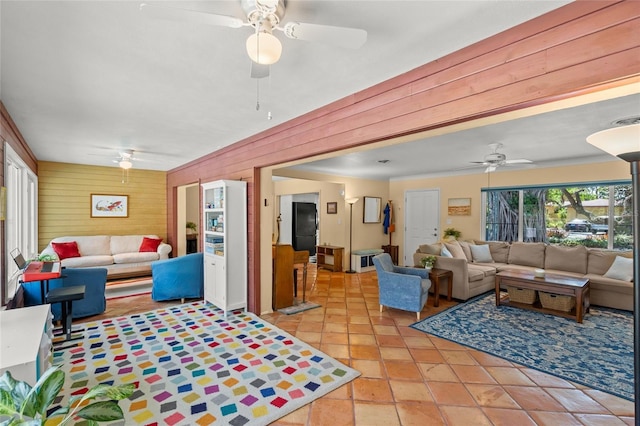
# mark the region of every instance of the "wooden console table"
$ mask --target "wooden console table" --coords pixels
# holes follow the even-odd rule
[[[316,247],[317,261],[317,267],[331,270],[334,272],[342,272],[342,264],[344,253],[344,249],[343,247],[327,245],[320,245]]]

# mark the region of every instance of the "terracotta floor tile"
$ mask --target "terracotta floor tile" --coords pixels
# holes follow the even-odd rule
[[[519,370],[524,373],[528,377],[536,384],[539,386],[546,387],[571,388],[576,388],[573,384],[563,379],[537,370],[527,368],[523,368]]]
[[[449,350],[439,349],[442,356],[448,364],[471,365],[477,365],[477,361],[466,351],[458,350]]]
[[[298,332],[304,331],[305,332],[314,332],[321,333],[323,329],[323,325],[325,325],[321,322],[307,322],[303,321],[299,324],[298,328]]]
[[[428,382],[428,385],[434,400],[438,404],[446,405],[471,406],[475,407],[476,403],[463,384],[459,383],[439,382]]]
[[[620,416],[633,416],[635,408],[634,406],[634,402],[597,390],[592,390],[588,389],[583,391],[590,397],[597,401],[615,415]]]
[[[403,338],[398,335],[376,335],[377,344],[380,346],[391,347],[405,347],[405,343]]]
[[[438,426],[445,424],[437,405],[425,402],[425,403],[396,403],[396,409],[402,425]]]
[[[354,345],[363,345],[376,346],[376,340],[374,336],[370,334],[357,334],[349,333],[349,344]]]
[[[349,314],[348,319],[348,324],[370,324],[370,320],[368,316],[357,316],[353,315],[353,312],[351,306],[349,309],[350,316]]]
[[[349,345],[350,353],[352,358],[357,359],[363,359],[376,360],[381,358],[380,352],[378,347],[373,345]]]
[[[414,362],[410,361],[406,361],[384,360],[383,362],[389,379],[423,380],[419,370]]]
[[[405,346],[409,348],[421,349],[428,348],[435,348],[430,339],[426,338],[424,334],[420,336],[405,336],[401,333],[405,342]]]
[[[311,405],[311,408],[308,425],[336,425],[341,424],[346,425],[350,425],[354,424],[354,413],[352,401],[323,398],[314,401]]]
[[[373,334],[373,328],[371,325],[365,324],[349,324],[348,327],[348,333],[365,334]]]
[[[505,386],[505,389],[520,406],[526,410],[549,411],[564,411],[563,406],[554,398],[549,395],[543,388],[524,386]]]
[[[439,338],[435,336],[429,335],[432,342],[436,348],[443,350],[461,350],[465,351],[468,349],[462,345],[443,339]]]
[[[429,390],[426,384],[422,382],[399,380],[390,380],[389,382],[395,402],[404,401],[427,402],[433,402],[433,399]]]
[[[351,365],[355,369],[361,373],[361,377],[376,378],[386,378],[386,374],[383,363],[378,360],[371,360],[353,359]]]
[[[606,409],[596,401],[588,396],[583,391],[575,389],[561,389],[549,388],[545,390],[557,400],[569,411],[574,413],[605,414],[609,412]]]
[[[348,331],[347,326],[344,322],[342,323],[337,323],[325,322],[324,326],[323,333],[347,333]]]
[[[295,334],[296,337],[308,343],[318,343],[320,342],[322,337],[322,333],[314,332],[309,332],[301,331],[298,329]]]
[[[467,389],[479,406],[486,407],[519,409],[521,408],[505,390],[500,385],[474,384],[467,383],[466,386]]]
[[[380,353],[382,358],[386,360],[403,360],[412,361],[413,359],[408,349],[404,348],[388,347],[380,347]]]
[[[474,350],[470,350],[469,353],[471,357],[475,359],[477,363],[483,366],[497,366],[510,367],[514,364],[504,359],[495,356],[479,351]]]
[[[574,414],[574,416],[586,426],[625,426],[625,422],[612,415],[592,414]]]
[[[533,420],[540,426],[584,426],[580,421],[575,418],[572,414],[564,412],[556,412],[534,411],[529,412],[529,413]]]
[[[375,334],[380,335],[397,335],[399,334],[395,325],[375,325],[373,326],[374,332]]]
[[[536,426],[536,424],[532,418],[528,414],[528,413],[522,410],[521,410],[488,407],[483,409],[487,417],[491,420],[493,425],[498,426],[510,426],[514,425],[521,426]]]
[[[349,335],[345,333],[330,333],[326,332],[321,334],[322,337],[320,341],[324,344],[334,344],[349,345]]]
[[[509,367],[485,367],[488,372],[495,378],[497,382],[503,385],[511,385],[534,386],[535,384],[523,373],[517,368]]]
[[[493,384],[497,383],[495,379],[481,366],[475,365],[451,365],[451,367],[456,374],[459,378],[461,382],[468,383],[489,384]]]
[[[445,382],[458,382],[459,380],[457,376],[453,371],[450,366],[445,364],[429,363],[419,363],[418,367],[425,380],[429,382],[431,381],[438,382],[436,381]]]
[[[426,349],[420,348],[416,349],[410,348],[409,351],[415,361],[419,363],[443,363],[445,362],[439,350],[435,349]]]
[[[354,404],[356,424],[359,425],[379,425],[392,426],[401,425],[396,409],[395,404],[376,404],[357,401]],[[338,425],[341,423],[334,422],[330,425]]]
[[[389,402],[393,402],[390,386],[388,380],[366,378],[358,377],[353,382],[354,399],[361,401]]]
[[[391,326],[395,327],[395,323],[392,318],[389,317],[384,315],[384,313],[379,313],[376,311],[371,313],[371,322],[373,325],[384,326]],[[384,333],[379,333],[382,334],[386,334]]]
[[[476,407],[445,406],[440,406],[440,410],[445,420],[446,424],[453,426],[493,426],[491,422],[480,408]]]
[[[329,344],[321,344],[320,349],[328,355],[333,357],[340,358],[349,358],[349,345]]]

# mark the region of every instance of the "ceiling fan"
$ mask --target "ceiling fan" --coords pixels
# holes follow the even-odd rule
[[[120,168],[127,170],[133,167],[133,161],[139,160],[133,157],[135,150],[130,149],[124,150],[119,152],[119,158],[112,161],[118,164]]]
[[[485,172],[486,173],[494,172],[498,167],[505,166],[515,165],[520,164],[532,164],[533,162],[527,159],[521,159],[507,160],[506,155],[497,151],[503,147],[503,143],[494,143],[488,145],[492,152],[484,157],[484,161],[473,161],[470,163],[478,164],[486,167]]]
[[[254,33],[249,36],[246,42],[247,53],[251,60],[251,78],[262,78],[269,76],[269,66],[279,61],[282,51],[282,45],[279,39],[273,35],[273,30],[280,30],[289,39],[312,41],[345,48],[357,49],[365,43],[367,38],[367,31],[360,29],[295,22],[289,22],[281,26],[285,11],[285,0],[239,0],[246,17],[242,19],[231,16],[222,15],[199,11],[173,8],[142,3],[140,7],[141,13],[149,17],[170,20],[174,20],[234,28],[253,27]]]

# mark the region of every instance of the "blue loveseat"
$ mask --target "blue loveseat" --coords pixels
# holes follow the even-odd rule
[[[57,288],[74,286],[79,285],[85,285],[85,298],[73,302],[73,318],[80,318],[104,313],[106,309],[106,301],[105,292],[107,277],[107,268],[62,268],[62,277],[58,279],[50,280],[49,285],[49,290]],[[41,295],[41,284],[39,280],[32,282],[22,283],[22,287],[24,291],[24,306],[32,306],[42,304]],[[53,303],[51,309],[55,320],[61,319],[61,307],[59,303]]]

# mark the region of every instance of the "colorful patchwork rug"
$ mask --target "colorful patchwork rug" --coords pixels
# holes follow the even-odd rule
[[[85,323],[85,337],[78,345],[54,353],[54,363],[63,365],[66,378],[59,405],[65,405],[68,396],[82,394],[99,383],[112,384],[136,383],[137,389],[129,399],[120,402],[126,420],[111,424],[136,425],[209,425],[213,424],[246,425],[265,425],[305,405],[356,378],[361,374],[252,314],[243,312],[228,313],[228,318],[214,306],[199,301],[130,316]]]
[[[495,293],[481,296],[425,319],[410,326],[416,329],[508,360],[541,371],[630,400],[634,400],[633,333],[633,313],[592,306],[581,324],[571,319],[513,307],[495,306]]]

